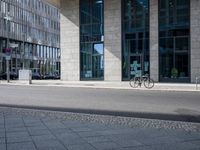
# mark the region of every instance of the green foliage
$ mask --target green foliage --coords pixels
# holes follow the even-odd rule
[[[177,78],[178,76],[178,70],[176,68],[172,68],[171,71],[171,77],[173,78]]]

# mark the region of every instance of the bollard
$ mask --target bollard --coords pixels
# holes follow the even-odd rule
[[[199,77],[196,77],[196,90],[198,90],[198,83]]]

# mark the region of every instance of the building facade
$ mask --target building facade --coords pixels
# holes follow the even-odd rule
[[[60,13],[59,9],[55,7],[50,5],[42,0],[0,0],[0,72],[1,74],[6,72],[6,59],[7,55],[6,51],[9,47],[11,49],[10,53],[11,57],[9,60],[9,68],[11,72],[18,73],[18,70],[23,68],[30,69],[34,72],[40,73],[41,75],[48,74],[60,74]]]
[[[61,0],[61,63],[61,80],[73,80],[77,81],[82,80],[126,81],[133,77],[148,74],[157,82],[195,82],[195,78],[200,75],[200,15],[200,0]]]

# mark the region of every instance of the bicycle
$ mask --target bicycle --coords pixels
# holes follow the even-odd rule
[[[143,83],[143,85],[147,88],[150,89],[154,87],[154,83],[153,79],[150,78],[149,75],[143,75],[145,76],[136,77],[132,78],[129,83],[132,88],[137,88],[138,86],[141,87]]]

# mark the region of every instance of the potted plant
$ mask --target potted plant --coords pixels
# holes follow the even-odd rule
[[[171,69],[171,77],[173,78],[177,78],[178,76],[178,71],[175,67]]]

